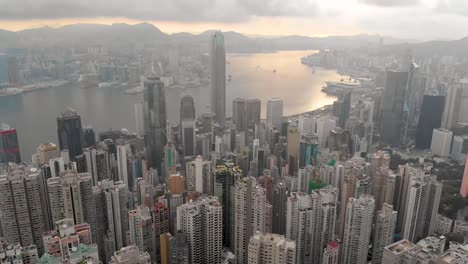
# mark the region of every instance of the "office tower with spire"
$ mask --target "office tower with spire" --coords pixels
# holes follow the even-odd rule
[[[281,131],[282,127],[283,119],[283,100],[279,98],[272,98],[267,101],[267,124],[279,131]]]
[[[18,140],[17,130],[4,123],[0,123],[0,163],[10,163],[8,162],[17,163],[21,163],[21,158],[20,149],[19,145]]]
[[[234,188],[236,181],[242,178],[242,173],[241,169],[233,164],[234,163],[225,162],[225,164],[219,165],[213,170],[213,172],[215,179],[215,185],[214,192],[223,206],[223,246],[233,249],[234,245],[234,200]]]
[[[23,166],[10,166],[3,174],[0,170],[0,211],[2,212],[1,221],[3,233],[3,238],[10,243],[19,243],[24,246],[36,245],[40,254],[43,254],[43,246],[42,235],[45,230],[45,224],[43,221],[43,213],[41,205],[41,200],[38,181],[39,171]]]
[[[129,227],[129,243],[132,245],[136,245],[141,251],[146,252],[150,255],[152,262],[155,262],[156,256],[155,240],[152,221],[151,212],[149,208],[143,205],[139,205],[135,210],[128,211]],[[156,249],[159,251],[159,248]]]
[[[93,187],[93,197],[96,215],[96,223],[89,223],[92,225],[93,239],[98,246],[101,260],[105,261],[109,261],[116,250],[127,245],[127,233],[129,228],[127,204],[127,188],[123,182],[114,182],[107,180],[103,180],[97,184],[99,185]]]
[[[60,150],[68,150],[70,160],[75,160],[75,157],[82,154],[82,150],[83,146],[82,141],[82,131],[81,118],[79,114],[75,110],[71,108],[66,108],[57,118],[57,131],[59,146]]]
[[[144,83],[144,126],[145,132],[146,154],[146,158],[149,168],[154,168],[161,172],[161,166],[162,164],[164,147],[167,141],[166,128],[166,124],[167,120],[166,115],[166,108],[164,83],[160,79],[154,75],[146,76]]]
[[[257,185],[256,179],[254,177],[250,176],[237,181],[235,185],[234,202],[234,250],[236,257],[236,264],[244,264],[248,263],[248,253],[249,241],[256,231],[264,232],[265,228],[266,214],[266,198],[265,189]]]
[[[341,259],[341,263],[354,264],[366,264],[370,240],[375,202],[373,197],[368,195],[362,195],[358,198],[350,198],[348,203],[346,217],[345,230],[344,234],[342,255]]]
[[[435,175],[426,174],[419,170],[417,174],[411,175],[410,183],[407,190],[406,207],[404,211],[404,219],[403,224],[402,237],[412,242],[416,242],[423,238],[433,235],[435,230],[436,222],[440,201],[442,189],[442,183],[438,182]]]
[[[386,71],[386,78],[384,94],[382,96],[383,99],[381,104],[380,115],[380,126],[381,140],[385,143],[394,146],[398,145],[400,142],[400,138],[402,125],[402,121],[408,77],[408,72],[404,72]]]
[[[385,203],[382,208],[377,214],[376,218],[376,222],[374,230],[373,240],[372,263],[374,264],[378,264],[382,263],[383,252],[385,247],[389,245],[393,242],[393,236],[395,232],[396,225],[397,219],[397,212],[393,210],[393,206]]]
[[[216,197],[208,197],[194,202],[190,201],[177,208],[177,221],[178,229],[182,231],[186,234],[188,247],[188,257],[189,263],[199,263],[214,264],[221,263],[222,253],[222,206],[218,201]]]
[[[285,237],[281,235],[275,234],[256,232],[250,239],[248,247],[248,264],[296,264],[296,246],[294,241],[286,239]]]
[[[196,140],[195,133],[196,127],[195,123],[196,121],[195,106],[193,97],[187,95],[182,97],[181,101],[180,112],[180,117],[182,137],[183,151],[185,157],[190,157],[195,156],[196,146]]]
[[[210,71],[211,103],[211,112],[215,114],[215,119],[219,125],[224,126],[226,117],[226,59],[224,37],[223,32],[217,31],[211,36],[210,47]]]

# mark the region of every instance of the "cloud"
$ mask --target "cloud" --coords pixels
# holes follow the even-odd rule
[[[0,0],[0,20],[16,20],[39,19],[97,17],[124,17],[132,19],[145,20],[190,21],[238,22],[245,21],[254,16],[311,16],[316,14],[318,7],[315,0],[191,0],[78,0]]]
[[[437,5],[436,10],[443,13],[451,14],[455,14],[464,16],[468,16],[468,5],[466,1],[467,0],[439,0]]]
[[[388,7],[407,6],[411,6],[418,5],[420,2],[420,0],[360,0],[360,2],[369,5],[377,6]]]

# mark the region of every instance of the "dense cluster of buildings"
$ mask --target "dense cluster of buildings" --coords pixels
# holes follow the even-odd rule
[[[82,126],[81,116],[70,107],[56,117],[58,145],[52,143],[40,144],[30,162],[21,163],[16,130],[3,125],[0,131],[0,218],[1,228],[0,259],[2,263],[106,263],[215,264],[224,263],[247,264],[320,264],[467,263],[468,245],[446,240],[445,234],[458,233],[468,237],[468,223],[439,215],[443,184],[435,176],[433,164],[422,159],[390,168],[391,151],[412,140],[425,149],[430,148],[434,156],[461,162],[467,158],[466,137],[457,130],[468,117],[464,94],[467,87],[461,84],[449,89],[447,97],[422,95],[418,86],[416,66],[413,62],[407,71],[388,71],[381,99],[367,96],[354,101],[350,92],[334,104],[333,111],[312,112],[289,118],[283,115],[283,102],[279,97],[267,100],[266,121],[261,118],[261,100],[235,98],[232,118],[226,117],[226,64],[223,33],[215,32],[211,40],[211,114],[196,114],[192,96],[181,97],[180,124],[168,126],[164,82],[154,74],[145,77],[143,101],[135,106],[137,135],[124,131],[110,131],[96,135],[92,128]],[[468,164],[460,192],[465,198],[468,194]]]

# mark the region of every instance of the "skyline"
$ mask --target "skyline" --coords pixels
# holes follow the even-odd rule
[[[230,0],[213,2],[208,0],[200,2],[195,5],[182,0],[165,3],[156,3],[145,0],[139,1],[138,5],[127,5],[126,1],[113,2],[111,8],[104,0],[97,3],[86,1],[61,3],[55,0],[42,0],[25,6],[23,0],[13,2],[0,0],[4,7],[0,12],[1,29],[15,31],[46,26],[57,27],[78,23],[105,24],[122,23],[135,24],[143,22],[151,23],[167,33],[176,33],[180,32],[199,33],[208,30],[234,31],[249,35],[278,36],[290,35],[319,36],[373,34],[419,40],[459,39],[468,35],[468,8],[464,6],[463,0],[413,0],[409,1],[393,0],[389,1],[375,0],[332,0],[327,2],[316,0],[296,0],[285,2],[270,0],[265,3],[237,0]],[[48,10],[54,10],[53,14]]]

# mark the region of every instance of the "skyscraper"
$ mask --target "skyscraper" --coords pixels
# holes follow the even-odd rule
[[[149,208],[143,205],[139,205],[135,210],[128,211],[129,227],[129,239],[130,244],[135,245],[143,252],[148,252],[151,258],[152,262],[156,262],[156,250],[160,251],[159,248],[155,248],[155,239],[153,229],[151,213]]]
[[[211,168],[212,162],[208,161],[203,161],[203,158],[201,156],[197,156],[194,160],[186,163],[186,171],[187,191],[195,191],[203,194],[212,195],[214,194],[214,186],[213,174]]]
[[[404,106],[408,76],[408,72],[403,72],[387,71],[386,76],[387,74],[384,93],[381,97],[385,99],[381,103],[380,127],[381,139],[383,142],[394,146],[400,144],[400,139]]]
[[[385,247],[393,242],[393,236],[395,232],[396,225],[397,219],[397,212],[393,210],[393,206],[385,203],[382,208],[382,210],[378,212],[376,219],[376,223],[374,231],[373,241],[372,264],[378,264],[382,263],[382,259],[384,248]]]
[[[418,128],[417,127],[415,142],[416,140],[416,148],[421,149],[429,149],[431,144],[432,134],[433,129],[441,127],[442,116],[444,109],[444,104],[445,96],[438,96],[424,95],[422,103],[421,112],[419,117]]]
[[[167,141],[166,128],[166,113],[165,92],[164,85],[160,78],[150,74],[144,81],[144,125],[145,131],[146,157],[149,168],[156,168],[161,174],[161,166],[162,164],[164,147]]]
[[[445,99],[445,106],[442,121],[442,128],[450,129],[456,126],[460,123],[468,123],[468,117],[466,114],[468,111],[468,86],[461,84],[455,84],[448,87],[447,93]]]
[[[158,202],[153,205],[152,211],[152,221],[154,234],[156,259],[157,263],[161,263],[161,250],[160,252],[161,244],[161,235],[165,233],[169,232],[169,208],[162,203]]]
[[[248,264],[296,264],[296,245],[294,241],[286,239],[284,236],[276,234],[271,234],[269,233],[263,234],[260,232],[256,232],[250,239],[248,249]]]
[[[404,213],[404,218],[402,234],[403,238],[413,242],[417,242],[421,239],[434,234],[435,227],[442,189],[442,183],[438,182],[435,175],[428,175],[421,171],[420,171],[415,175],[411,175],[410,183],[407,190],[406,207]]]
[[[235,185],[234,202],[234,224],[234,250],[236,257],[236,264],[248,264],[248,251],[250,238],[254,235],[256,231],[264,232],[266,219],[266,198],[265,189],[257,185],[256,179],[250,176],[237,181]]]
[[[233,201],[234,193],[234,188],[236,181],[242,178],[242,172],[240,168],[231,163],[224,163],[226,164],[216,166],[213,172],[215,179],[215,185],[214,192],[223,206],[223,246],[233,249],[234,235],[234,199]]]
[[[222,251],[222,207],[216,197],[208,197],[199,201],[189,202],[177,208],[177,220],[178,229],[183,231],[187,235],[188,253],[188,257],[189,263],[199,263],[214,264],[221,263]]]
[[[341,260],[341,263],[354,264],[366,264],[371,233],[374,209],[374,200],[372,196],[366,195],[362,195],[358,198],[350,198],[347,208],[345,229],[343,243],[343,248]]]
[[[19,145],[18,141],[17,130],[12,128],[6,124],[2,123],[0,126],[0,163],[7,163],[11,162],[16,163],[21,163],[21,158]]]
[[[75,160],[75,157],[83,153],[82,149],[83,147],[81,140],[82,140],[82,133],[81,118],[75,110],[71,108],[66,108],[57,118],[57,133],[59,141],[59,146],[60,150],[68,150],[69,154],[70,160]]]
[[[279,98],[273,98],[268,100],[267,105],[267,124],[279,131],[281,131],[282,127],[283,111],[283,100]]]
[[[313,191],[311,195],[307,195],[304,193],[291,193],[287,203],[287,226],[286,237],[296,241],[297,255],[297,259],[298,263],[320,263],[324,249],[329,241],[333,240],[335,231],[336,217],[336,208],[338,196],[338,190],[332,186],[322,189]]]
[[[96,215],[95,223],[89,223],[92,225],[93,239],[98,246],[100,256],[102,261],[109,261],[116,250],[127,245],[127,233],[129,229],[127,202],[127,187],[121,182],[114,182],[107,180],[103,180],[97,184],[99,185],[93,187],[93,197]]]
[[[71,218],[76,224],[87,223],[94,223],[93,217],[96,217],[93,213],[94,205],[92,202],[92,181],[90,175],[87,173],[78,174],[76,171],[68,170],[61,173],[60,177],[48,178],[47,183],[49,195],[49,202],[50,206],[52,223],[64,218]]]
[[[211,110],[216,116],[216,120],[221,126],[225,126],[226,112],[226,60],[224,38],[222,32],[218,31],[211,36],[210,47],[210,76],[211,98]]]
[[[187,95],[182,97],[181,101],[180,112],[180,118],[182,133],[182,138],[183,150],[184,156],[194,156],[195,154],[196,143],[195,132],[196,128],[195,123],[195,107],[193,97]]]
[[[233,114],[232,121],[236,127],[237,131],[245,131],[249,128],[253,128],[255,124],[260,124],[261,106],[261,101],[258,99],[248,99],[236,98],[233,102],[233,109],[232,116]]]
[[[453,134],[453,132],[449,130],[441,128],[438,128],[433,130],[433,132],[431,142],[431,151],[433,155],[438,155],[441,157],[448,158],[450,153],[450,149],[452,144]]]
[[[338,264],[339,262],[339,258],[340,244],[335,240],[331,240],[333,241],[328,242],[327,246],[324,250],[322,262],[322,264]]]
[[[19,243],[22,245],[27,246],[35,244],[38,248],[39,253],[43,254],[43,246],[42,235],[45,230],[45,224],[43,221],[43,211],[42,211],[38,177],[39,173],[37,170],[22,166],[14,166],[8,168],[5,175],[0,171],[0,202],[0,210],[2,213],[1,221],[4,239],[10,243]]]
[[[281,182],[275,184],[273,188],[272,199],[272,215],[273,213],[272,222],[272,233],[283,235],[287,234],[286,233],[286,215],[287,209],[286,204],[288,195],[288,191],[285,183]]]

